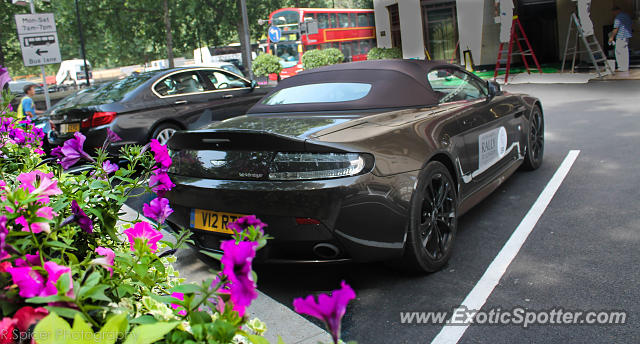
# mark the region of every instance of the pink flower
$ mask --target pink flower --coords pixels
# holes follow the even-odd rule
[[[4,256],[6,253],[6,236],[8,235],[8,231],[6,227],[7,222],[7,218],[5,215],[1,215],[3,216],[0,216],[0,257]]]
[[[161,197],[163,197],[166,192],[170,190],[175,186],[172,182],[167,173],[161,169],[156,169],[152,171],[152,174],[149,179],[149,187]]]
[[[113,276],[113,271],[114,259],[115,255],[112,249],[103,247],[98,247],[94,250],[97,254],[103,256],[92,260],[93,264],[101,265],[110,272],[110,276]]]
[[[160,224],[164,223],[164,222],[169,215],[173,213],[173,210],[170,208],[168,199],[159,197],[154,199],[148,204],[143,204],[143,215],[154,220]]]
[[[150,150],[154,153],[154,157],[157,163],[161,165],[162,167],[166,168],[171,167],[172,161],[169,155],[167,147],[159,143],[159,141],[153,138],[150,142]]]
[[[56,285],[60,278],[69,278],[69,284],[70,288],[66,296],[73,296],[73,283],[71,275],[71,270],[69,267],[63,266],[51,261],[49,261],[44,264],[44,268],[48,275],[47,281],[44,288],[40,294],[40,296],[46,297],[47,296],[56,295],[58,292]]]
[[[9,344],[14,343],[14,338],[13,333],[16,327],[18,320],[6,317],[0,320],[0,344]]]
[[[134,246],[136,238],[139,238],[146,242],[147,245],[151,250],[153,252],[157,251],[157,242],[162,239],[163,236],[162,233],[154,229],[149,223],[145,222],[138,222],[131,228],[127,229],[122,232],[127,236],[130,243],[130,247],[133,252],[135,250]]]
[[[30,231],[36,234],[42,232],[50,233],[50,226],[49,222],[34,222],[29,224],[27,220],[24,216],[19,216],[15,221],[16,224],[22,225],[22,231]],[[35,212],[36,217],[43,218],[49,220],[53,219],[55,214],[51,207],[42,207]]]
[[[188,313],[187,312],[186,309],[182,306],[177,304],[171,303],[171,308],[175,310],[181,309],[178,313],[179,315],[184,316]],[[171,294],[171,296],[179,300],[183,301],[184,299],[184,294],[182,293],[175,292]]]
[[[26,332],[34,324],[45,317],[49,314],[48,310],[42,307],[35,308],[28,306],[24,306],[15,313],[14,318],[17,322],[16,327],[22,332]]]
[[[355,293],[351,287],[342,280],[341,289],[333,291],[332,295],[319,294],[317,303],[314,297],[310,295],[305,298],[296,298],[293,303],[295,311],[302,314],[308,314],[321,320],[325,323],[329,330],[335,343],[339,343],[341,320],[345,313],[348,302],[355,298]]]
[[[38,170],[27,173],[22,173],[16,179],[21,182],[21,187],[33,194],[43,196],[38,199],[44,203],[49,203],[49,196],[62,194],[62,191],[57,186],[57,181],[53,180],[53,173],[44,173]]]
[[[13,282],[18,285],[19,291],[19,295],[24,298],[28,298],[38,296],[42,291],[44,287],[45,283],[45,279],[36,271],[31,267],[13,267],[6,270],[11,274]]]
[[[224,252],[221,261],[223,268],[222,272],[229,280],[229,289],[234,307],[240,314],[244,314],[244,311],[258,295],[256,291],[256,285],[252,275],[252,263],[258,243],[254,242],[245,241],[237,243],[234,239],[221,242],[221,248]]]
[[[115,172],[119,169],[118,165],[110,162],[111,161],[107,160],[103,162],[102,167],[104,171],[108,174]]]
[[[16,267],[35,266],[39,266],[42,264],[40,258],[39,251],[35,253],[37,254],[26,254],[24,255],[24,259],[20,258],[16,258],[15,263]]]

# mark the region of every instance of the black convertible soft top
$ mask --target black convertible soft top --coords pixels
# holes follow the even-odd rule
[[[382,108],[413,107],[431,106],[438,103],[438,98],[428,83],[427,76],[428,72],[436,67],[443,67],[458,68],[452,65],[447,65],[440,62],[435,62],[420,60],[372,60],[332,65],[301,72],[297,75],[283,80],[263,99],[267,99],[271,94],[285,88],[310,84],[347,82],[352,83],[367,83],[372,85],[371,91],[364,97],[353,101],[267,105],[260,101],[250,109],[247,113],[272,113],[310,111],[330,111],[361,110]]]

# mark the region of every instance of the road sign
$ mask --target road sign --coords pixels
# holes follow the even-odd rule
[[[268,32],[269,40],[273,43],[278,43],[280,40],[282,36],[282,32],[280,28],[274,26],[270,26],[272,27],[269,27]]]
[[[40,13],[36,14],[16,14],[15,18],[18,34],[23,56],[23,61],[25,66],[32,66],[61,63],[61,56],[55,22],[53,13]]]

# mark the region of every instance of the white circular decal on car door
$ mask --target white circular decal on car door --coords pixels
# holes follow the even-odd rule
[[[500,158],[503,157],[506,151],[507,143],[507,133],[505,127],[500,127],[499,130],[497,143],[498,149],[498,153]]]

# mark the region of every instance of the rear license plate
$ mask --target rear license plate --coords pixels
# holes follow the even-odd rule
[[[80,124],[78,123],[69,123],[67,124],[61,124],[60,127],[60,132],[63,134],[76,132],[80,130]]]
[[[192,228],[226,234],[233,234],[233,231],[227,227],[228,224],[246,215],[231,213],[197,209],[192,209],[190,223]]]

